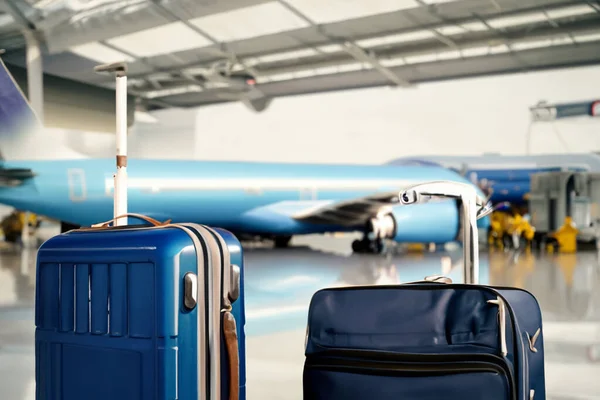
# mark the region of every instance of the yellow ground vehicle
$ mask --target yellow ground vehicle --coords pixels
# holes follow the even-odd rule
[[[556,231],[547,235],[551,239],[555,239],[547,243],[548,251],[557,250],[563,253],[575,253],[577,250],[577,234],[579,232],[574,223],[572,217],[567,216],[563,225]]]
[[[510,223],[510,214],[504,211],[494,211],[491,216],[490,226],[488,234],[488,243],[502,249],[504,246],[504,241],[507,230]]]
[[[488,239],[489,245],[494,245],[499,248],[510,247],[514,247],[518,245],[515,240],[525,239],[529,246],[535,237],[535,228],[531,226],[527,219],[517,212],[501,211],[497,211],[492,214]]]

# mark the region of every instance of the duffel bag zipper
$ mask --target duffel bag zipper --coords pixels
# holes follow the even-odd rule
[[[354,370],[391,372],[395,371],[399,372],[416,373],[420,374],[424,372],[428,375],[437,373],[442,374],[448,374],[472,372],[490,372],[499,373],[505,375],[505,371],[501,367],[494,364],[480,363],[475,362],[469,363],[461,363],[460,365],[446,364],[437,364],[433,365],[427,364],[413,364],[391,363],[371,361],[363,361],[336,359],[310,360],[306,365],[311,368],[353,369]]]

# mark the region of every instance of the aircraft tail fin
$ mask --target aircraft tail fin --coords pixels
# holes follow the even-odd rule
[[[5,160],[20,155],[28,154],[35,155],[37,145],[36,140],[43,136],[43,127],[34,111],[30,106],[26,98],[10,72],[0,58],[0,159]],[[6,174],[4,170],[0,169],[0,185]]]

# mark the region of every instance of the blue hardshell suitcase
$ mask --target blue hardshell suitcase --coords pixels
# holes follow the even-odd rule
[[[309,307],[303,379],[303,399],[308,400],[360,400],[370,398],[380,400],[415,399],[482,400],[545,400],[544,354],[541,311],[538,303],[532,294],[522,289],[479,285],[474,277],[478,276],[478,249],[472,239],[477,237],[476,218],[484,213],[473,213],[474,206],[486,203],[474,195],[473,189],[443,182],[433,182],[414,187],[432,197],[450,193],[449,197],[460,198],[463,209],[463,245],[465,253],[465,279],[469,284],[455,284],[445,277],[429,277],[424,281],[397,285],[340,287],[323,289],[314,294]],[[421,194],[414,192],[401,199],[408,204],[415,203]]]
[[[130,225],[126,226],[78,229],[51,238],[42,245],[38,252],[35,319],[36,399],[41,400],[152,400],[245,399],[244,315],[243,298],[243,257],[240,243],[228,232],[194,224],[170,224],[161,226]],[[234,315],[236,321],[237,341],[231,348],[226,337],[225,315]],[[232,348],[239,348],[235,355],[227,350]]]

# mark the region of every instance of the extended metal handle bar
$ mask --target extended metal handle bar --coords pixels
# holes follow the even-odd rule
[[[115,226],[128,224],[127,211],[128,204],[127,181],[127,64],[123,62],[114,63],[96,66],[94,69],[97,73],[111,73],[115,75],[116,81],[116,165],[117,169],[114,178],[114,208]],[[125,214],[125,218],[116,219],[117,217]]]
[[[478,195],[475,189],[472,185],[457,182],[447,181],[434,181],[415,185],[402,192],[400,196],[400,200],[402,204],[413,204],[421,202],[428,197],[433,197],[452,198],[461,200],[462,213],[463,241],[463,278],[465,283],[475,284],[479,284],[479,257],[477,220],[491,213],[494,209],[485,199]]]

